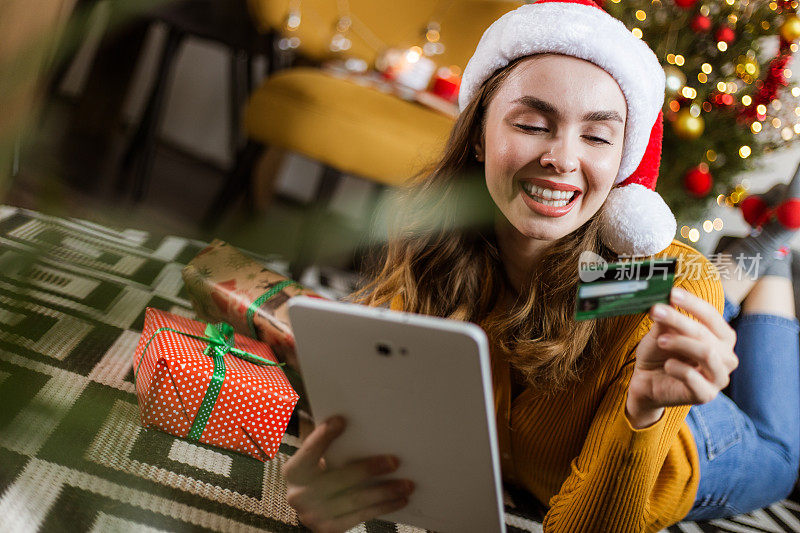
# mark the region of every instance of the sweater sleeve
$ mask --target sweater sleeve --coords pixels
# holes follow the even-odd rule
[[[626,532],[657,531],[678,521],[683,517],[676,501],[665,501],[663,495],[674,491],[658,490],[674,482],[673,473],[661,469],[691,406],[687,405],[666,407],[661,418],[650,426],[640,429],[633,428],[625,413],[628,388],[634,370],[636,346],[653,324],[646,314],[635,333],[626,345],[623,363],[611,381],[599,405],[580,453],[571,463],[571,472],[562,485],[559,492],[552,497],[543,524],[544,532],[590,532],[605,531]],[[682,276],[675,284],[713,304],[721,314],[724,302],[720,280],[711,277]],[[701,255],[700,263],[708,263]]]

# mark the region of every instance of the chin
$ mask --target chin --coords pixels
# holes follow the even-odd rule
[[[577,220],[569,214],[562,217],[550,217],[534,214],[529,211],[526,215],[517,217],[511,224],[523,235],[528,238],[547,241],[553,241],[561,238],[573,232],[586,222],[586,220],[581,221]]]

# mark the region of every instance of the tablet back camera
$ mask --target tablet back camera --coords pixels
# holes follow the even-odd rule
[[[391,344],[384,342],[378,342],[376,345],[376,350],[378,354],[387,357],[392,355],[393,351]]]

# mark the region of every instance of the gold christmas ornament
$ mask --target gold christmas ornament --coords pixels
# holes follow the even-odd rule
[[[746,83],[750,84],[759,78],[760,71],[760,67],[757,61],[753,58],[744,55],[737,57],[737,63],[735,69],[737,76],[742,79]]]
[[[685,75],[680,68],[668,64],[664,69],[666,80],[666,92],[669,97],[679,93],[681,89],[685,86],[687,80]]]
[[[699,138],[702,134],[704,130],[704,119],[700,116],[692,116],[689,109],[685,108],[678,112],[672,126],[673,126],[673,130],[678,137],[685,140],[693,140]]]
[[[781,25],[779,31],[784,40],[791,42],[800,38],[800,19],[795,13],[787,16]]]

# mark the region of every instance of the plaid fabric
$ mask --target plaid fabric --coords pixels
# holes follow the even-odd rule
[[[131,356],[141,331],[145,308],[149,306],[194,318],[182,284],[180,270],[206,244],[174,236],[160,237],[135,230],[114,230],[85,221],[55,218],[17,208],[0,205],[0,406],[0,531],[173,531],[196,530],[225,531],[306,531],[285,499],[285,484],[279,468],[298,447],[297,421],[293,418],[275,459],[264,463],[236,453],[183,440],[164,433],[140,428],[132,375]],[[761,511],[727,520],[673,526],[667,531],[800,531],[800,505],[786,500]],[[528,493],[506,490],[506,521],[510,532],[540,532],[541,507]],[[307,271],[302,283],[331,297],[340,297],[352,289],[353,275],[320,269]],[[420,529],[373,519],[352,530],[364,532],[412,532]],[[277,256],[258,258],[268,267],[285,273],[287,265]]]

